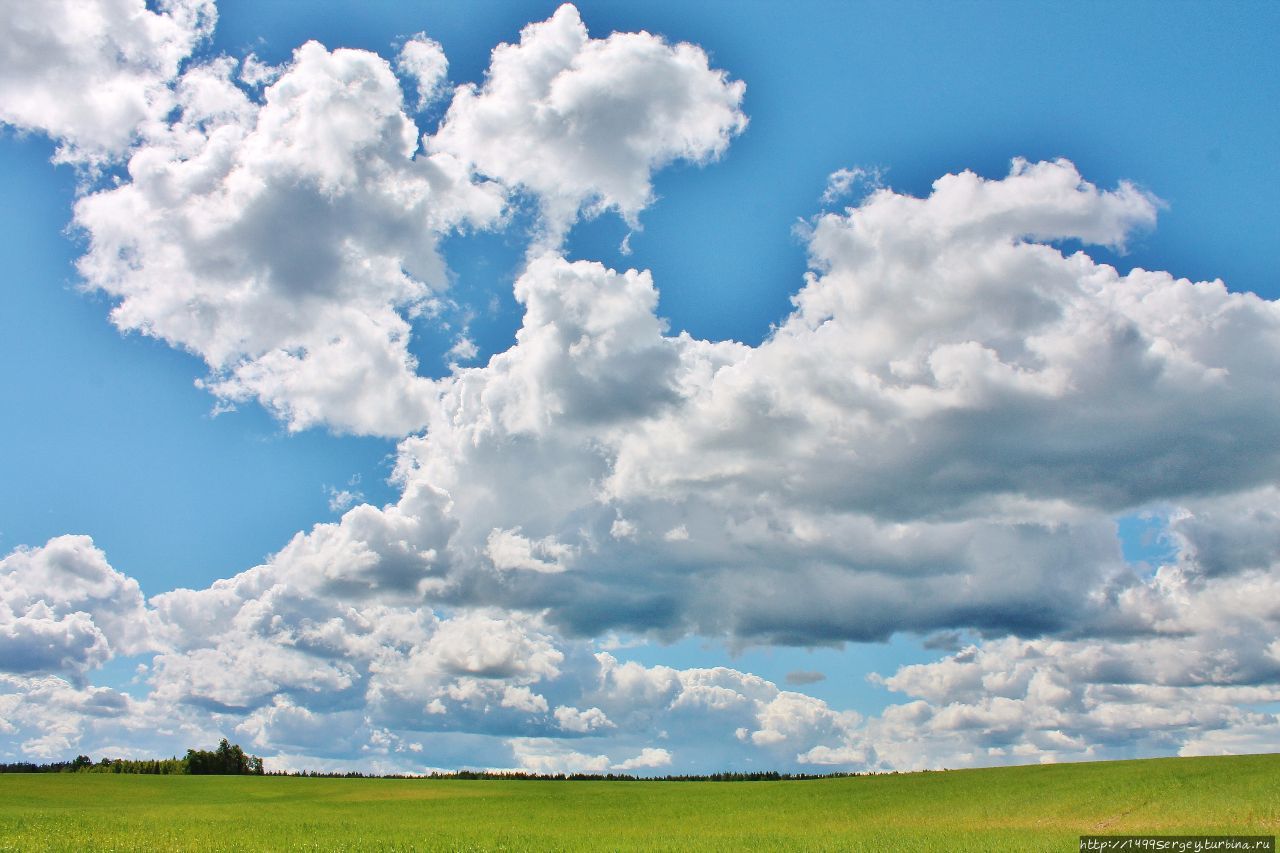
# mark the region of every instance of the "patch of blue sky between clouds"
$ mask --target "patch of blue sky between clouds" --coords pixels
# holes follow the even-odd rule
[[[1153,572],[1162,565],[1172,562],[1177,556],[1178,547],[1169,530],[1167,513],[1145,511],[1139,513],[1122,516],[1117,519],[1117,532],[1124,559],[1144,573]]]
[[[150,666],[154,658],[154,654],[141,654],[137,655],[121,655],[113,658],[92,672],[91,681],[97,686],[108,687],[137,699],[144,699],[152,688],[147,682]]]

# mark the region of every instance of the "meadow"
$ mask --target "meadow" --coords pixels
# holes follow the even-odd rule
[[[1076,851],[1080,834],[1276,834],[1280,826],[1280,754],[1068,764],[773,782],[624,782],[103,775],[99,774],[0,774],[0,850],[627,850],[1011,850]]]

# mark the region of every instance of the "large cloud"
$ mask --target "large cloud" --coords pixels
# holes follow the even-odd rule
[[[0,561],[0,670],[16,673],[61,673],[77,676],[118,654],[134,654],[156,648],[153,617],[146,609],[138,583],[110,566],[103,553],[85,536],[61,536],[36,549],[18,549]]]
[[[815,763],[838,763],[844,752],[871,749],[885,766],[908,768],[1131,757],[1145,755],[1264,751],[1280,720],[1274,710],[1280,699],[1280,628],[1280,547],[1252,542],[1246,546],[1251,557],[1228,575],[1216,570],[1217,552],[1206,552],[1182,532],[1176,556],[1145,581],[1105,593],[1112,627],[1131,629],[1129,634],[1068,639],[1010,637],[978,643],[935,662],[904,667],[879,682],[911,699],[845,734],[843,746],[831,752],[819,750],[804,757]],[[1203,526],[1227,507],[1257,519],[1274,495],[1270,488],[1247,504],[1243,496],[1210,500],[1179,508],[1175,516],[1183,526],[1195,518]]]
[[[895,631],[966,627],[994,633],[1074,630],[1094,617],[1093,591],[1126,575],[1113,523],[1116,514],[1146,505],[1256,488],[1275,479],[1280,462],[1273,439],[1280,360],[1280,309],[1256,297],[1140,269],[1127,274],[1031,238],[1122,243],[1132,229],[1151,226],[1156,204],[1129,184],[1107,192],[1085,182],[1069,162],[1019,163],[1000,181],[965,173],[940,179],[928,199],[878,191],[857,208],[817,219],[809,236],[814,268],[789,318],[758,348],[669,336],[652,312],[658,296],[649,275],[545,256],[532,262],[515,287],[527,313],[513,349],[445,380],[425,436],[402,443],[400,477],[442,489],[450,497],[450,579],[439,591],[449,601],[550,609],[560,626],[586,635],[616,627],[800,643],[885,638]],[[502,542],[555,547],[560,560],[493,561],[492,569],[544,568],[495,576],[482,558]]]
[[[261,751],[321,756],[381,755],[384,769],[412,769],[421,751],[408,748],[428,737],[481,737],[497,766],[537,770],[602,770],[650,772],[672,765],[675,756],[713,768],[724,748],[743,739],[788,763],[788,750],[836,735],[835,723],[855,721],[808,697],[784,692],[763,679],[731,669],[677,670],[624,663],[583,641],[558,637],[537,618],[489,608],[436,614],[397,593],[399,604],[372,603],[334,590],[310,563],[286,551],[269,563],[202,590],[174,590],[143,604],[135,583],[113,571],[86,537],[61,537],[34,551],[20,550],[6,558],[6,603],[20,604],[20,585],[62,589],[61,608],[74,601],[106,616],[98,637],[125,645],[118,635],[129,626],[155,626],[150,648],[168,644],[135,679],[150,688],[145,698],[103,688],[76,687],[59,677],[6,677],[0,685],[5,731],[23,754],[47,758],[89,745],[155,752],[181,751],[183,743],[235,730]],[[576,741],[591,742],[590,754],[571,745]],[[99,661],[79,661],[73,675]],[[142,651],[141,637],[125,649]]]
[[[605,39],[590,39],[575,7],[565,4],[547,21],[525,27],[519,44],[496,47],[484,87],[464,86],[457,90],[440,132],[430,142],[432,147],[474,162],[480,171],[537,194],[542,204],[548,243],[555,246],[585,205],[590,213],[614,208],[635,226],[637,214],[651,202],[650,172],[679,158],[702,163],[723,153],[732,137],[743,130],[748,122],[739,107],[746,86],[729,80],[724,72],[710,69],[705,51],[686,42],[672,46],[648,33],[614,34]]]
[[[486,226],[501,213],[502,190],[472,182],[466,165],[447,154],[417,155],[417,128],[404,112],[400,85],[386,60],[365,51],[325,49],[312,41],[299,49],[258,103],[233,82],[234,64],[225,58],[186,72],[176,91],[182,118],[135,149],[129,163],[130,182],[84,197],[76,206],[76,224],[88,233],[91,248],[79,265],[87,284],[118,299],[111,318],[121,330],[138,330],[199,354],[213,371],[205,385],[228,402],[257,398],[295,429],[326,423],[338,431],[402,434],[420,425],[430,389],[408,348],[414,317],[431,313],[448,281],[436,248],[439,235],[459,226]]]
[[[784,491],[795,501],[897,521],[962,517],[1035,501],[1117,511],[1153,500],[1236,489],[1271,481],[1279,465],[1270,425],[1276,421],[1275,367],[1280,357],[1280,306],[1248,294],[1232,294],[1219,282],[1194,283],[1139,269],[1125,276],[1079,252],[1069,255],[1036,239],[1122,243],[1131,229],[1153,223],[1154,203],[1128,184],[1106,193],[1088,184],[1068,162],[1030,164],[1017,161],[1008,177],[994,182],[969,173],[943,177],[924,200],[881,190],[847,213],[821,216],[809,237],[814,272],[795,298],[796,310],[765,344],[709,378],[682,408],[630,438],[621,448],[610,490],[620,496],[664,494],[730,481],[749,491]]]
[[[149,9],[144,0],[49,0],[40,3],[8,2],[0,10],[0,122],[45,133],[60,143],[56,160],[99,165],[123,153],[144,124],[162,121],[174,102],[169,86],[196,45],[211,34],[216,17],[213,0],[164,0]]]
[[[847,740],[850,745],[874,744],[878,757],[888,766],[908,768],[1131,757],[1138,755],[1196,754],[1221,751],[1234,740],[1257,742],[1257,733],[1280,723],[1269,709],[1280,699],[1280,662],[1271,658],[1265,683],[1243,685],[1235,654],[1242,647],[1209,648],[1222,634],[1181,641],[1170,639],[1115,644],[1002,640],[967,649],[952,659],[906,668],[886,680],[887,686],[921,698],[889,709]]]
[[[180,590],[157,596],[148,610],[176,645],[142,670],[151,690],[145,700],[102,688],[75,688],[61,679],[6,677],[0,685],[0,702],[11,754],[50,757],[117,744],[162,754],[231,731],[284,766],[359,766],[391,771],[466,764],[547,772],[680,772],[769,767],[793,770],[892,769],[1257,749],[1280,722],[1268,708],[1280,699],[1279,551],[1272,547],[1256,566],[1226,576],[1205,571],[1193,546],[1183,542],[1174,558],[1148,579],[1104,592],[1113,636],[986,640],[930,664],[906,666],[879,681],[909,699],[869,719],[739,670],[723,667],[687,669],[644,665],[556,633],[541,619],[491,608],[435,613],[395,591],[391,605],[338,593],[321,577],[308,585],[312,564],[280,559],[203,590]],[[1212,518],[1222,500],[1178,508],[1175,519]],[[75,544],[92,554],[90,543],[57,540],[40,551],[51,554]]]
[[[1205,501],[1262,502],[1280,459],[1270,438],[1276,418],[1280,315],[1272,302],[1143,270],[1128,274],[1030,239],[1030,235],[1122,243],[1129,228],[1150,225],[1154,203],[1131,186],[1103,192],[1084,181],[1069,163],[1017,164],[1002,181],[965,174],[943,178],[926,200],[880,191],[847,213],[819,218],[810,237],[816,270],[795,298],[797,309],[768,340],[756,348],[666,335],[650,275],[545,255],[531,262],[514,289],[526,316],[511,350],[440,381],[427,412],[427,433],[402,442],[397,475],[404,497],[383,509],[363,506],[294,540],[272,563],[299,588],[389,605],[424,596],[444,606],[509,608],[543,614],[563,632],[589,636],[612,628],[675,637],[690,631],[744,642],[814,643],[882,639],[902,630],[973,629],[986,634],[1109,634],[1151,630],[1156,614],[1113,609],[1112,598],[1138,583],[1121,556],[1114,516],[1155,502],[1203,507],[1173,529],[1208,555],[1217,519],[1250,517]],[[1266,513],[1253,516],[1264,555],[1271,535]]]
[[[75,224],[89,236],[89,250],[78,266],[86,284],[117,300],[111,319],[121,330],[143,332],[201,356],[212,372],[203,384],[226,404],[256,399],[296,430],[321,425],[337,431],[401,436],[424,425],[435,389],[409,350],[411,336],[438,310],[448,277],[437,248],[441,234],[500,224],[509,193],[521,187],[542,197],[543,231],[555,244],[583,207],[616,209],[630,220],[650,202],[650,172],[678,157],[700,162],[720,153],[746,122],[738,107],[743,87],[708,67],[704,52],[688,44],[672,46],[645,33],[590,40],[574,8],[566,5],[551,20],[527,28],[519,45],[498,47],[484,88],[459,87],[439,134],[424,137],[406,113],[401,86],[387,61],[370,52],[306,44],[280,69],[220,57],[188,69],[166,94],[178,120],[150,122],[128,158],[129,181],[91,194],[76,206]],[[438,93],[447,63],[439,45],[420,35],[404,44],[397,65],[419,91],[419,109]],[[474,169],[496,180],[477,180]]]

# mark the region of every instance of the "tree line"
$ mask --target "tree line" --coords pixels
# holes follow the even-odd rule
[[[516,771],[486,771],[464,770],[443,773],[436,771],[428,775],[384,774],[368,774],[357,771],[265,771],[262,758],[248,754],[237,744],[231,744],[224,737],[215,750],[188,749],[185,757],[164,759],[102,759],[96,764],[82,754],[71,761],[42,764],[23,762],[0,764],[0,773],[47,773],[70,772],[163,775],[258,775],[321,778],[445,779],[464,780],[667,782],[740,782],[806,780],[865,775],[860,773],[838,772],[824,774],[784,773],[776,771],[727,772],[655,776],[636,776],[628,774],[598,773],[539,774]]]
[[[789,773],[774,771],[755,771],[749,772],[729,771],[706,774],[690,774],[655,776],[637,776],[629,774],[572,773],[542,774],[517,771],[482,771],[462,770],[442,773],[437,771],[427,774],[368,774],[357,771],[305,771],[269,771],[264,775],[303,778],[429,779],[450,780],[559,781],[661,782],[740,782],[763,781],[792,781],[854,777],[868,774],[852,772],[835,772],[823,774]]]
[[[63,773],[68,772],[161,775],[264,775],[263,759],[248,754],[237,744],[232,744],[224,737],[214,750],[188,749],[184,758],[146,759],[103,758],[96,764],[88,756],[80,755],[71,761],[42,764],[22,762],[0,764],[0,773]]]

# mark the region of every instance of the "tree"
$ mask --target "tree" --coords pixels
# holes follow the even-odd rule
[[[261,758],[247,755],[238,744],[231,744],[226,738],[222,738],[216,750],[211,751],[188,749],[185,761],[188,773],[195,775],[262,775],[264,771]]]

